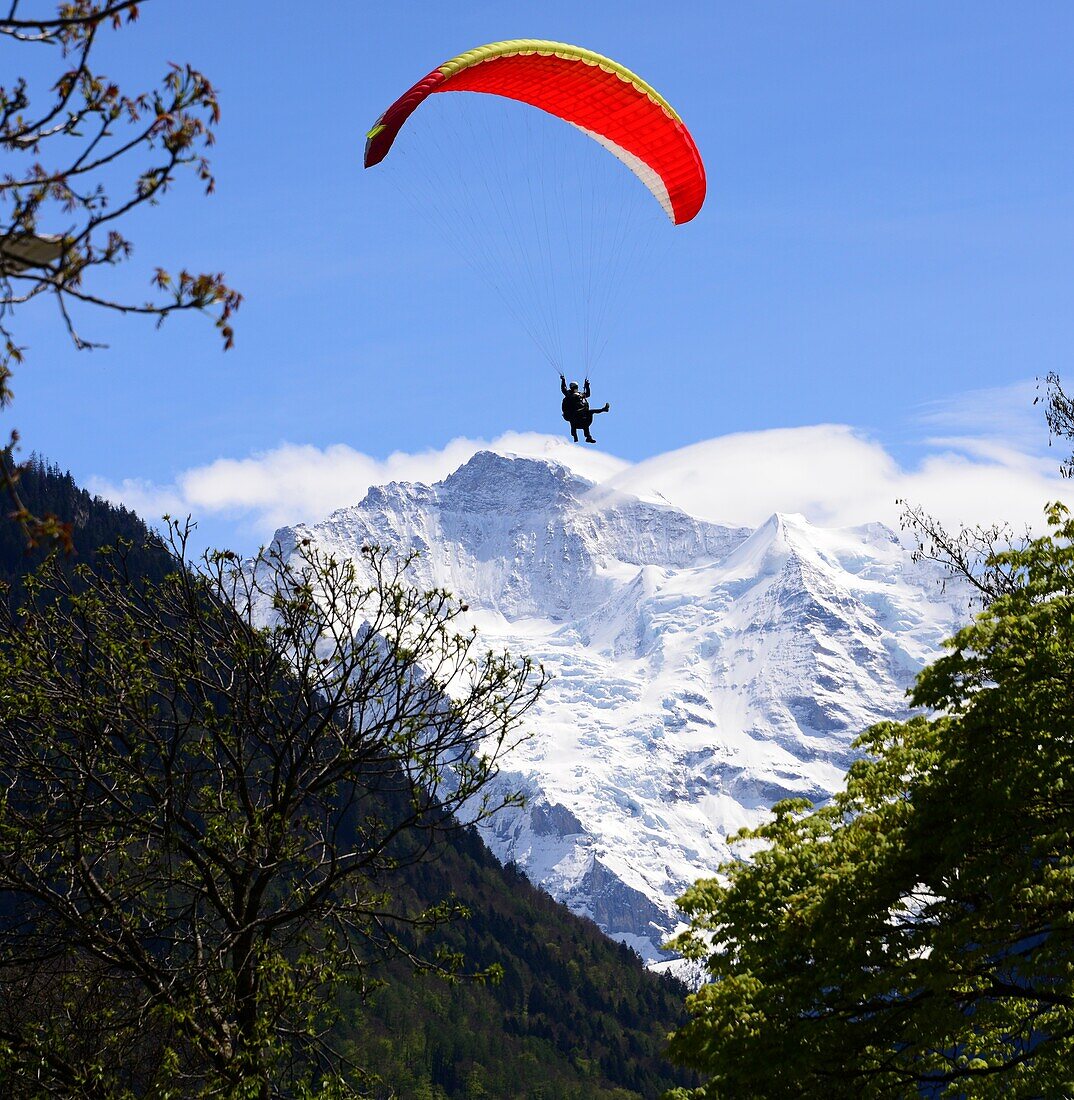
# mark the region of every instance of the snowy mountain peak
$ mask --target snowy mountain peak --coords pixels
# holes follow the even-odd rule
[[[517,750],[502,783],[527,794],[528,806],[501,814],[486,834],[494,852],[653,961],[679,920],[674,900],[688,884],[728,857],[727,836],[761,818],[773,801],[796,794],[823,800],[839,786],[854,737],[874,721],[905,714],[905,688],[965,614],[964,601],[942,590],[927,566],[916,565],[891,531],[879,524],[834,530],[818,528],[799,515],[774,515],[754,531],[701,521],[674,507],[601,488],[555,461],[482,452],[435,486],[395,483],[371,490],[360,504],[335,513],[320,524],[277,533],[283,547],[307,536],[334,554],[358,559],[363,543],[421,551],[412,573],[415,584],[444,586],[466,602],[490,645],[535,657],[554,675],[531,723],[533,737]]]
[[[733,550],[725,563],[728,579],[735,577],[752,577],[779,572],[793,551],[792,540],[788,537],[786,519],[782,514],[775,513],[756,529]]]
[[[479,451],[465,464],[437,485],[444,499],[458,502],[484,510],[511,507],[520,512],[561,507],[578,499],[593,487],[593,483],[575,474],[564,465],[550,460],[499,454],[489,451]]]

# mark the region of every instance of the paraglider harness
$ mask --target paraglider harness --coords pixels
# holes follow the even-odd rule
[[[564,395],[561,407],[563,419],[575,427],[578,421],[585,419],[585,414],[589,412],[588,401],[591,391],[589,379],[585,379],[583,391],[578,391],[576,383],[574,389],[568,389],[565,378],[561,375],[561,390]],[[577,426],[582,426],[579,422]]]

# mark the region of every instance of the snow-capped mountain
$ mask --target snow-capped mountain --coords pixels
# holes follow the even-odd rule
[[[914,564],[893,533],[879,524],[836,530],[817,529],[798,516],[774,515],[754,531],[701,521],[676,508],[603,489],[553,461],[480,453],[436,485],[396,483],[372,489],[362,502],[313,525],[284,529],[275,538],[286,549],[305,537],[336,555],[358,559],[363,543],[423,551],[413,571],[416,584],[444,586],[470,605],[471,616],[490,644],[535,657],[554,677],[530,723],[534,736],[515,751],[501,782],[527,793],[527,806],[502,813],[486,830],[487,842],[503,861],[513,861],[551,894],[654,961],[680,920],[674,899],[728,856],[726,838],[787,796],[824,800],[840,785],[854,736],[878,719],[905,716],[905,688],[966,614],[965,599],[942,591],[935,568]]]

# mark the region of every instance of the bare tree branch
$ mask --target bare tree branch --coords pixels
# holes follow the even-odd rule
[[[1066,394],[1061,384],[1060,376],[1054,372],[1049,372],[1043,380],[1038,379],[1038,394],[1034,402],[1043,401],[1045,416],[1051,439],[1062,439],[1069,443],[1074,442],[1074,399]],[[1063,476],[1069,478],[1074,476],[1074,452],[1062,462],[1060,469]],[[1043,395],[1039,392],[1042,385],[1044,389]]]
[[[211,81],[191,66],[171,64],[156,88],[131,94],[90,64],[104,28],[116,29],[137,19],[140,5],[132,0],[60,0],[46,12],[29,13],[15,0],[0,19],[0,35],[16,42],[46,43],[59,47],[57,78],[48,88],[34,89],[24,77],[0,89],[0,344],[0,409],[11,403],[10,378],[25,353],[13,336],[14,313],[35,298],[50,294],[57,302],[59,318],[77,350],[104,346],[80,334],[70,307],[89,306],[129,315],[152,316],[160,323],[172,313],[194,311],[210,314],[226,350],[233,342],[232,318],[242,299],[220,273],[180,270],[176,276],[156,265],[149,276],[150,295],[144,302],[120,299],[98,282],[99,270],[129,260],[134,246],[118,229],[138,207],[156,205],[181,172],[194,175],[210,193],[216,185],[204,150],[211,146],[221,111]],[[30,539],[50,537],[51,525],[27,512],[17,493],[16,433],[0,451],[0,488]]]

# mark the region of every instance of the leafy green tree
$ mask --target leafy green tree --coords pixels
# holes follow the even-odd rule
[[[670,1040],[672,1057],[709,1075],[705,1086],[672,1094],[680,1097],[1063,1096],[1074,1092],[1074,547],[1074,522],[1062,505],[1049,508],[1050,534],[993,556],[988,564],[1003,581],[985,611],[947,643],[947,653],[922,672],[910,697],[928,714],[873,727],[857,743],[866,755],[851,767],[844,792],[816,811],[801,799],[780,803],[770,823],[739,835],[753,856],[721,867],[721,878],[698,882],[681,900],[692,925],[675,943],[689,956],[705,960],[713,981],[687,999],[691,1020]]]
[[[521,722],[544,682],[528,661],[481,650],[474,633],[457,630],[461,606],[442,590],[418,591],[400,581],[407,562],[373,547],[364,551],[360,570],[300,546],[294,557],[264,552],[252,563],[215,553],[195,570],[178,533],[176,569],[160,581],[130,577],[122,551],[96,569],[61,570],[54,559],[26,582],[21,609],[0,608],[0,1071],[6,1095],[279,1097],[352,1094],[362,1076],[331,1044],[337,990],[369,988],[372,962],[389,957],[449,975],[460,965],[455,953],[425,951],[423,935],[461,913],[449,897],[421,906],[400,885],[401,870],[426,858],[436,838],[487,817],[507,801],[489,794],[502,756],[518,738]]]

